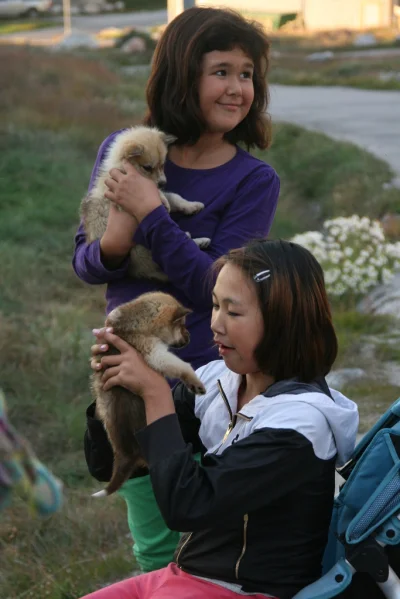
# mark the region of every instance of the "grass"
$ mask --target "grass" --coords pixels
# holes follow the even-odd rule
[[[273,48],[285,52],[297,51],[304,52],[313,52],[323,50],[337,50],[341,51],[366,50],[373,48],[388,48],[397,47],[396,38],[398,31],[397,27],[366,30],[364,33],[370,33],[375,36],[377,43],[372,46],[363,46],[359,48],[353,45],[354,40],[360,33],[359,31],[347,29],[343,29],[320,31],[303,31],[299,29],[295,30],[293,27],[294,24],[289,22],[286,27],[276,32],[269,33],[272,42]]]
[[[73,238],[78,222],[78,204],[86,189],[98,145],[109,132],[138,121],[144,109],[144,77],[138,74],[126,80],[116,73],[110,55],[52,54],[30,49],[0,47],[0,79],[3,83],[0,98],[0,198],[0,281],[0,384],[6,393],[12,422],[31,440],[39,457],[64,481],[66,502],[62,511],[44,522],[27,516],[26,509],[18,502],[3,514],[0,523],[0,596],[5,599],[75,599],[105,584],[129,575],[135,567],[123,503],[118,497],[94,503],[89,494],[98,487],[87,473],[82,451],[85,409],[90,400],[88,388],[88,355],[92,341],[91,328],[103,322],[105,289],[86,286],[75,277],[70,264],[73,250]],[[282,178],[282,193],[273,235],[286,237],[301,230],[317,227],[325,217],[341,213],[381,214],[390,206],[400,208],[399,193],[383,191],[382,186],[392,176],[386,165],[359,149],[289,125],[277,126],[272,150],[259,156],[275,165]],[[338,366],[356,362],[359,339],[366,334],[385,335],[392,327],[387,318],[362,317],[356,312],[336,310],[335,319],[342,348],[338,360]],[[376,387],[373,393],[354,385],[355,397],[371,396],[370,410],[362,408],[363,423],[397,397],[396,388]]]
[[[346,57],[339,57],[321,62],[310,62],[306,60],[306,54],[297,53],[293,55],[283,55],[272,58],[270,77],[271,82],[285,85],[326,86],[345,86],[366,89],[400,90],[400,56],[373,56],[360,58]]]
[[[352,144],[334,141],[325,135],[308,131],[295,125],[280,124],[275,127],[272,147],[268,154],[267,159],[280,174],[282,181],[282,192],[271,235],[289,237],[298,232],[317,229],[325,219],[342,215],[363,214],[378,218],[388,211],[400,212],[400,191],[396,189],[384,189],[384,183],[391,180],[392,174],[388,165]],[[258,157],[265,158],[265,154],[257,152]]]
[[[369,50],[386,50],[400,47],[399,43],[395,41],[399,30],[391,29],[371,30],[377,41],[375,46],[354,47],[353,42],[358,32],[347,30],[303,33],[289,30],[285,32],[274,32],[270,34],[272,53],[270,77],[271,82],[288,85],[326,86],[339,85],[367,89],[400,90],[400,55],[372,56],[368,55]],[[311,62],[306,59],[310,53],[329,51],[334,52],[334,58],[321,62],[315,61]],[[355,51],[361,53],[360,57],[350,56]]]
[[[47,28],[56,26],[55,25],[54,21],[41,19],[29,21],[20,20],[12,21],[0,21],[0,35],[4,35],[8,34],[19,33]]]

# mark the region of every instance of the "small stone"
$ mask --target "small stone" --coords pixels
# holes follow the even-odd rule
[[[400,318],[400,273],[396,273],[388,283],[384,285],[380,285],[373,289],[366,297],[362,299],[357,308],[362,313],[374,314],[391,315],[397,318]]]
[[[306,60],[309,61],[318,61],[322,62],[323,61],[332,60],[334,57],[334,53],[331,51],[324,51],[322,52],[316,52],[309,55],[307,55]]]
[[[134,36],[127,40],[121,47],[121,51],[125,53],[142,53],[146,51],[146,43],[143,38],[138,36]]]
[[[382,226],[385,236],[391,239],[395,239],[400,238],[400,214],[390,213],[386,213],[381,220]]]
[[[400,364],[396,362],[388,362],[384,364],[384,369],[385,375],[389,384],[395,386],[400,387]]]
[[[353,42],[353,46],[360,47],[371,46],[375,46],[377,43],[377,38],[371,33],[363,33],[365,34],[360,34],[356,36]]]
[[[92,36],[83,32],[76,31],[64,37],[59,43],[54,46],[54,49],[61,49],[84,48],[98,48],[99,44],[96,39]]]
[[[394,71],[385,71],[379,73],[379,78],[380,80],[385,82],[392,81],[400,81],[400,72]]]
[[[328,385],[332,388],[337,390],[341,390],[345,385],[352,381],[367,377],[367,373],[363,369],[359,368],[344,368],[342,369],[334,370],[329,373],[326,378]]]

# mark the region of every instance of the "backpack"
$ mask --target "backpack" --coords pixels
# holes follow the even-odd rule
[[[383,598],[400,599],[400,579],[395,571],[400,572],[400,397],[378,421],[357,445],[350,460],[337,472],[345,479],[335,500],[328,540],[323,563],[323,575],[319,580],[297,593],[293,599],[330,599],[335,597],[347,599],[378,599]]]

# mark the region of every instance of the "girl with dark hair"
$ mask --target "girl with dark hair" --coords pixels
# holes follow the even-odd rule
[[[279,193],[279,179],[273,169],[238,146],[265,148],[270,144],[270,122],[267,114],[268,98],[267,79],[269,43],[260,26],[231,11],[211,8],[192,8],[182,13],[168,25],[156,48],[147,89],[148,112],[144,124],[156,127],[176,137],[176,142],[170,147],[165,169],[168,191],[177,193],[189,200],[202,202],[206,207],[196,215],[188,217],[178,213],[169,214],[161,204],[159,194],[153,182],[143,177],[132,167],[125,174],[115,168],[111,171],[106,195],[112,202],[106,231],[101,239],[88,245],[82,225],[76,234],[73,265],[77,275],[88,284],[107,284],[107,312],[147,291],[161,290],[171,294],[193,311],[187,321],[192,343],[179,354],[196,368],[217,358],[209,326],[211,299],[205,284],[205,276],[213,262],[230,249],[239,247],[255,236],[267,236],[273,220]],[[143,475],[127,482],[120,492],[127,502],[129,525],[135,541],[134,552],[141,569],[148,571],[169,564],[179,536],[165,527],[155,502],[146,470]],[[149,280],[128,278],[128,253],[135,242],[151,250],[154,260],[168,276],[169,283],[161,284]],[[91,187],[104,157],[117,132],[110,135],[100,147],[90,183]],[[91,405],[88,411],[90,438],[101,445],[102,436]],[[99,480],[104,481],[109,474],[109,464],[100,460],[91,472]],[[187,235],[186,230],[193,237],[210,237],[211,243],[206,251],[200,250]]]
[[[172,563],[164,569],[126,580],[89,595],[85,599],[161,599],[190,597],[194,599],[235,599],[245,595],[261,598],[290,599],[300,590],[319,578],[333,506],[336,464],[345,464],[354,449],[358,424],[357,406],[337,391],[330,389],[325,380],[336,357],[337,342],[320,265],[304,247],[284,241],[255,241],[220,258],[215,267],[218,274],[213,291],[211,330],[222,360],[214,360],[196,371],[206,388],[206,395],[196,396],[179,383],[172,393],[164,378],[149,368],[135,350],[111,332],[101,331],[98,337],[102,345],[112,344],[120,350],[119,356],[101,356],[103,349],[97,344],[92,349],[92,369],[104,370],[102,377],[105,390],[119,384],[144,398],[147,426],[136,435],[148,464],[154,492],[163,517],[171,529],[185,532]],[[194,460],[193,453],[199,451],[202,455],[201,465]],[[102,452],[112,451],[105,443]]]

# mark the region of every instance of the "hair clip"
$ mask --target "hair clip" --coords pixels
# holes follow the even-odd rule
[[[261,271],[254,276],[253,279],[256,282],[260,282],[270,278],[271,274],[270,275],[270,270],[263,270],[265,271]]]

